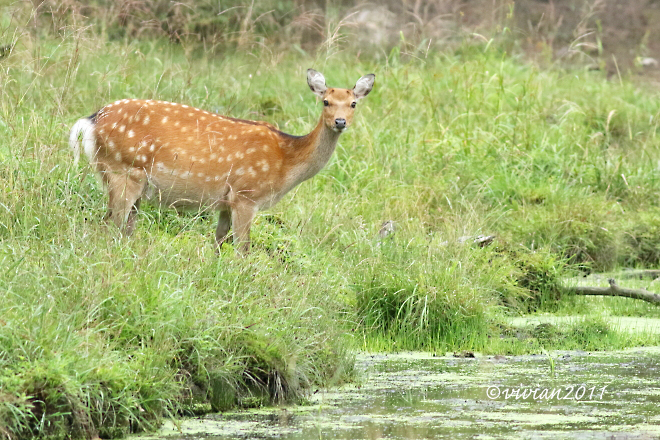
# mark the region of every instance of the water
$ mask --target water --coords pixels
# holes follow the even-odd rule
[[[547,355],[500,357],[488,356],[473,358],[435,357],[428,354],[364,355],[358,358],[358,367],[364,371],[361,385],[345,387],[333,392],[318,392],[310,397],[311,404],[307,406],[238,411],[179,421],[179,428],[168,422],[158,435],[143,438],[181,438],[202,439],[254,438],[299,440],[320,439],[431,439],[439,438],[464,439],[660,439],[660,347],[606,353],[558,352]]]

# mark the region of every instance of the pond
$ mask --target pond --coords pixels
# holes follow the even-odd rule
[[[660,347],[601,353],[587,352],[554,352],[548,355],[455,357],[451,354],[439,357],[424,353],[359,355],[357,365],[363,372],[361,385],[353,385],[329,392],[320,391],[310,397],[310,405],[237,411],[178,421],[176,426],[169,421],[158,434],[139,438],[200,438],[210,439],[251,438],[303,440],[312,439],[417,439],[436,438],[521,439],[660,439]]]

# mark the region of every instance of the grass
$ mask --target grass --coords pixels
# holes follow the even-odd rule
[[[648,345],[657,345],[657,339],[649,344],[650,339],[643,335],[622,331],[612,324],[597,316],[593,317],[579,318],[567,323],[543,323],[518,327],[502,327],[502,333],[503,337],[495,343],[501,352],[509,354],[520,354],[531,351],[539,353],[549,350],[571,350],[594,351],[612,350],[613,348],[636,347]]]
[[[550,310],[577,314],[610,309],[623,315],[657,316],[656,310],[619,299],[561,298],[557,280],[571,271],[593,272],[624,266],[656,267],[660,261],[658,95],[623,78],[610,80],[590,70],[541,70],[492,44],[469,43],[449,52],[434,51],[405,55],[396,47],[383,63],[353,50],[327,52],[316,57],[299,51],[270,52],[266,49],[218,52],[187,43],[173,44],[164,40],[110,40],[90,29],[66,25],[57,33],[29,31],[21,13],[2,15],[0,39],[16,43],[10,55],[0,59],[0,319],[0,438],[117,436],[155,427],[163,417],[295,399],[314,389],[352,379],[352,350],[468,350],[519,353],[555,348],[607,349],[660,342],[655,335],[626,336],[593,317],[572,329],[536,328],[530,338],[519,338],[504,323],[507,315]],[[343,135],[334,159],[317,177],[299,186],[273,209],[258,216],[253,229],[254,252],[240,260],[228,246],[216,257],[212,245],[215,215],[207,212],[179,213],[145,206],[134,236],[126,240],[102,223],[105,202],[102,188],[85,168],[74,169],[66,141],[71,123],[116,99],[132,97],[172,100],[240,118],[268,120],[290,134],[306,134],[315,124],[321,109],[303,79],[308,66],[323,71],[330,85],[351,86],[363,73],[377,73],[375,90],[359,105],[352,130]],[[496,235],[495,244],[482,248],[460,240],[461,236]],[[378,229],[389,219],[397,225],[395,233],[382,239]]]

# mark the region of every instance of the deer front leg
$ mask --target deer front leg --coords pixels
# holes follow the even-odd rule
[[[251,224],[258,210],[256,205],[251,200],[241,200],[236,202],[232,208],[232,221],[234,246],[242,253],[247,253],[250,248],[250,232]]]

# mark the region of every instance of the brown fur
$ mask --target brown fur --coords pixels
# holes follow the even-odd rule
[[[215,238],[219,246],[225,240],[232,222],[234,226],[234,239],[243,251],[249,249],[249,228],[256,212],[271,206],[296,185],[318,173],[331,157],[341,130],[336,127],[336,121],[344,118],[346,127],[352,123],[354,102],[369,93],[374,79],[370,76],[371,85],[352,90],[332,88],[315,92],[326,102],[319,123],[310,134],[300,137],[286,135],[269,123],[230,118],[180,104],[150,100],[124,99],[105,106],[96,114],[94,123],[95,149],[92,163],[108,190],[109,205],[106,217],[129,234],[134,228],[136,212],[143,194],[163,205],[181,207],[210,207],[221,211]]]

